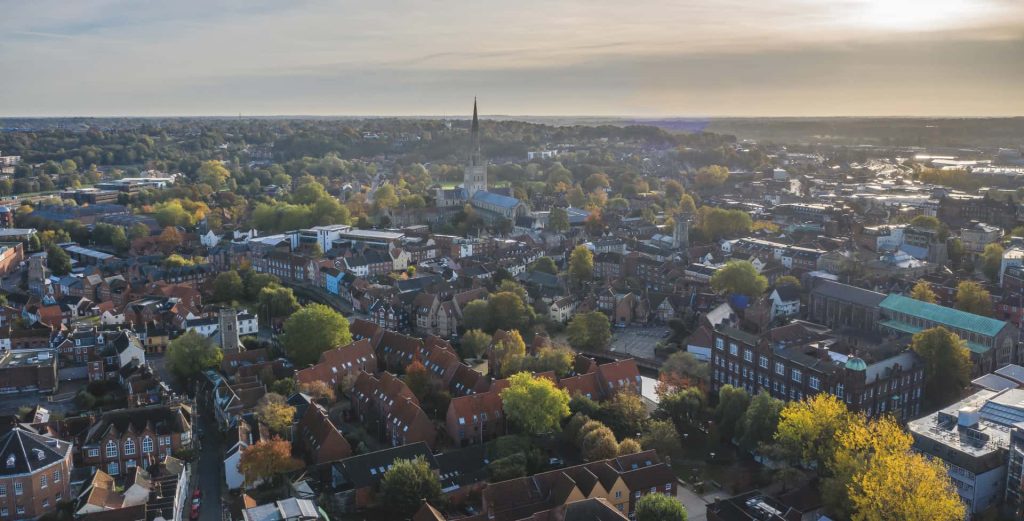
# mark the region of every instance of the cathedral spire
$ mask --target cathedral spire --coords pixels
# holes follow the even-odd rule
[[[477,100],[475,96],[474,98],[473,117],[472,122],[471,131],[474,135],[478,134],[479,130],[479,126],[477,106]]]

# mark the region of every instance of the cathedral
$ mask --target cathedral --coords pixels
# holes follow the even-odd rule
[[[439,187],[435,188],[436,205],[440,208],[461,207],[468,203],[487,220],[493,223],[503,218],[514,222],[516,218],[527,215],[530,211],[526,204],[512,196],[488,190],[487,175],[487,164],[482,155],[480,141],[480,132],[476,99],[474,100],[473,115],[470,133],[470,151],[467,164],[464,171],[464,179],[461,187],[449,189]]]

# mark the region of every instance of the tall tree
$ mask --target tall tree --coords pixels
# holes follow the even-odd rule
[[[647,432],[642,435],[641,442],[642,447],[647,450],[654,450],[663,458],[672,457],[680,453],[682,449],[680,441],[680,436],[676,428],[670,422],[661,420],[654,420],[649,423]]]
[[[973,281],[962,281],[958,284],[956,296],[956,307],[964,311],[984,316],[990,316],[992,313],[992,301],[990,293],[979,284]]]
[[[518,357],[524,356],[526,352],[526,345],[521,335],[517,329],[506,332],[505,336],[494,342],[492,353],[492,359],[489,360],[489,364],[493,367],[493,372],[503,377],[509,376],[508,367],[511,361]]]
[[[569,397],[565,390],[557,388],[553,382],[547,378],[535,377],[527,373],[519,373],[510,377],[510,385],[500,393],[505,413],[510,422],[529,434],[541,434],[558,430],[562,419],[569,415]]]
[[[595,311],[574,315],[567,328],[567,334],[570,345],[577,350],[602,350],[606,348],[611,339],[610,323],[606,315],[599,311]]]
[[[744,388],[725,385],[719,391],[719,398],[715,413],[715,418],[719,427],[719,433],[723,438],[731,440],[736,436],[739,424],[750,403],[750,397]]]
[[[256,416],[259,420],[268,426],[272,432],[279,435],[283,435],[287,434],[293,422],[296,409],[294,406],[288,405],[284,397],[274,393],[267,393],[259,402],[255,410]]]
[[[931,286],[927,281],[919,280],[912,289],[910,293],[910,297],[924,302],[935,303],[937,299],[936,293],[932,290]]]
[[[414,513],[421,505],[424,500],[436,505],[442,497],[441,487],[437,475],[421,455],[414,459],[397,459],[385,472],[380,484],[380,504],[389,510],[408,516]]]
[[[47,251],[47,266],[54,275],[59,276],[67,275],[71,270],[71,260],[68,254],[60,247],[53,243]]]
[[[714,188],[723,185],[729,176],[729,172],[727,168],[719,165],[710,165],[712,166],[702,167],[697,172],[694,181],[699,188]]]
[[[303,308],[291,315],[285,323],[282,343],[287,354],[299,368],[317,362],[321,354],[328,349],[348,344],[352,341],[348,320],[342,315],[322,304],[313,304]]]
[[[578,288],[593,278],[594,267],[593,254],[586,246],[582,245],[575,247],[570,256],[568,273]]]
[[[965,343],[958,335],[940,326],[922,331],[914,335],[911,341],[910,349],[917,353],[925,361],[925,397],[932,405],[943,405],[956,398],[969,382],[971,369],[970,352]]]
[[[870,422],[863,416],[858,415],[851,418],[845,429],[836,433],[836,449],[827,466],[831,474],[822,483],[822,497],[828,512],[840,518],[846,519],[850,518],[852,504],[849,495],[859,490],[859,478],[868,470],[873,458],[909,452],[913,439],[894,419],[884,416]]]
[[[246,483],[252,485],[265,480],[273,482],[281,475],[294,471],[302,467],[302,463],[291,456],[291,442],[275,437],[269,440],[261,440],[254,444],[242,449],[238,466],[238,470],[243,474]]]
[[[583,456],[586,461],[597,461],[615,457],[618,452],[618,445],[614,433],[607,427],[603,426],[586,433],[583,437],[580,448]]]
[[[771,397],[770,393],[762,391],[753,397],[738,426],[739,438],[739,445],[747,451],[755,451],[764,443],[770,442],[776,432],[781,412],[785,405],[783,401]]]
[[[550,257],[544,256],[533,263],[531,267],[532,270],[547,273],[553,275],[557,275],[558,271],[556,264]]]
[[[463,320],[463,324],[466,329],[485,330],[494,331],[490,329],[490,316],[488,302],[480,299],[469,302],[462,310]]]
[[[300,306],[291,288],[286,287],[275,284],[271,284],[262,288],[259,292],[257,300],[261,310],[266,316],[267,323],[269,323],[278,317],[286,317],[298,310]]]
[[[479,329],[472,329],[467,331],[461,338],[461,350],[464,357],[472,357],[477,358],[483,355],[486,349],[492,341],[492,336]]]
[[[567,231],[569,229],[570,225],[566,209],[558,207],[553,207],[550,212],[548,217],[547,230],[558,233]]]
[[[819,471],[824,471],[827,463],[835,452],[836,442],[836,433],[845,429],[851,418],[851,414],[844,403],[831,394],[821,393],[804,400],[788,403],[782,411],[775,435],[775,440],[786,455],[796,462],[813,463]]]
[[[521,295],[510,291],[501,291],[491,295],[487,302],[488,320],[488,330],[493,332],[498,329],[509,330],[513,329],[527,331],[535,316],[531,308],[525,304]]]
[[[214,301],[225,303],[230,303],[244,298],[244,285],[241,277],[237,271],[233,270],[229,270],[221,273],[213,280],[213,287],[212,296]]]
[[[618,437],[623,438],[640,434],[645,428],[649,414],[638,392],[620,391],[613,398],[602,405],[599,417]]]
[[[743,295],[751,297],[757,297],[764,293],[768,285],[767,280],[763,275],[759,274],[753,264],[748,261],[731,261],[716,272],[711,279],[711,286],[718,294],[733,295]]]
[[[1002,262],[1002,257],[1004,253],[1004,249],[999,243],[992,243],[985,246],[982,256],[982,272],[992,281],[998,281]]]
[[[197,377],[202,371],[219,365],[223,357],[223,352],[208,338],[194,331],[190,330],[169,343],[166,353],[166,364],[169,370],[184,381]]]
[[[640,498],[636,503],[635,511],[637,521],[688,521],[687,512],[685,508],[677,498],[658,493],[649,493]]]
[[[922,455],[909,452],[887,454],[873,459],[869,469],[856,481],[849,497],[854,509],[852,521],[958,521],[965,517],[965,507],[947,473],[947,469],[941,461],[929,459]]]

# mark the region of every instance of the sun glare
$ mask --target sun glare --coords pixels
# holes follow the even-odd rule
[[[850,19],[856,26],[889,31],[906,31],[910,32],[939,30],[968,24],[975,19],[985,15],[989,6],[987,1],[955,0],[862,0],[850,4]]]

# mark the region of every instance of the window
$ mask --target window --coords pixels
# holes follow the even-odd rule
[[[615,497],[617,498],[621,498],[622,494],[621,490],[617,490],[615,493]]]
[[[671,491],[672,487],[672,486],[671,482],[667,483],[666,482],[664,490],[667,491]]]
[[[99,449],[95,448],[92,448],[88,450],[88,456],[91,457],[99,457]]]
[[[767,369],[769,366],[769,361],[767,357],[763,355],[759,357],[759,366],[762,368]]]
[[[153,452],[153,442],[151,437],[147,436],[143,439],[142,446],[143,453],[148,454]]]
[[[47,488],[48,484],[47,474],[44,474],[40,476],[40,488],[43,489]]]
[[[715,341],[715,345],[716,349],[721,350],[725,349],[724,348],[724,340],[721,338],[716,338]]]
[[[118,451],[117,444],[113,440],[109,440],[106,446],[106,457],[110,458],[118,456]]]
[[[0,509],[0,517],[7,517],[9,514],[8,508],[7,507],[3,507],[1,508]]]
[[[59,483],[61,480],[61,470],[59,469],[55,469],[52,475],[52,479],[53,483]]]
[[[50,505],[49,497],[43,500],[42,507],[44,508],[48,508]]]
[[[0,484],[0,497],[6,497],[7,495],[7,489],[5,484]]]
[[[785,368],[784,364],[780,362],[776,362],[775,365],[775,372],[779,375],[785,375]]]
[[[124,442],[124,455],[134,455],[136,451],[135,443],[133,439],[129,438]]]
[[[171,437],[169,436],[164,436],[164,445],[171,445]]]
[[[744,349],[744,360],[747,362],[752,362],[753,358],[753,354],[752,350],[748,349]]]
[[[731,342],[729,348],[729,353],[734,356],[738,356],[738,346],[735,342]]]
[[[802,382],[802,373],[801,371],[797,369],[793,369],[791,373],[791,377],[793,381],[798,382]]]
[[[14,491],[16,496],[19,496],[23,494],[23,483],[19,481],[15,481],[17,482],[14,482]]]
[[[110,462],[108,465],[107,473],[112,476],[115,476],[119,474],[119,466],[117,462]]]
[[[812,389],[817,390],[820,388],[820,382],[819,378],[814,376],[810,376],[809,379],[809,385]]]
[[[25,513],[25,509],[23,505],[18,505],[17,504],[16,509],[17,514],[23,514]]]
[[[838,398],[843,398],[844,396],[844,385],[842,384],[837,384],[836,387],[836,391],[835,393]]]

